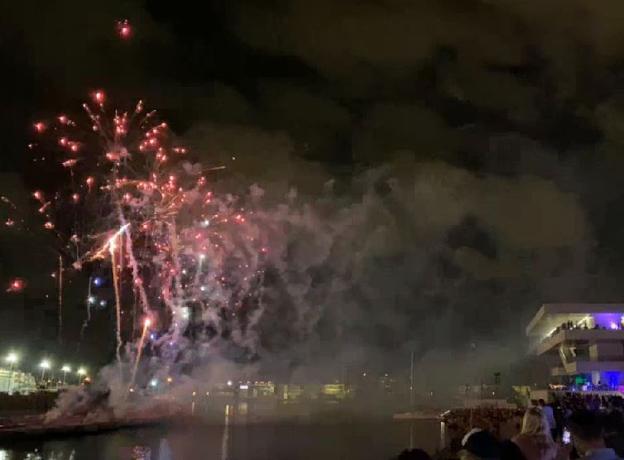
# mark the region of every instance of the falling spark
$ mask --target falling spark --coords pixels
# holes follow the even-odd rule
[[[92,260],[93,259],[101,258],[106,251],[113,252],[116,248],[116,241],[119,236],[131,225],[129,224],[125,224],[118,229],[112,236],[108,238],[104,245],[92,256]]]
[[[142,354],[143,349],[148,330],[151,325],[151,318],[145,318],[143,322],[143,327],[142,332],[137,349],[137,353],[130,380],[130,387],[133,387],[134,385],[138,368]]]
[[[116,22],[116,29],[118,34],[120,38],[126,40],[130,38],[131,38],[133,31],[131,26],[128,20],[124,19]]]
[[[23,291],[26,285],[26,282],[21,278],[14,278],[10,283],[7,289],[6,288],[6,292],[14,293],[18,293]]]
[[[98,90],[92,93],[94,94],[92,95],[94,102],[101,105],[104,103],[105,99],[105,94],[102,90]]]

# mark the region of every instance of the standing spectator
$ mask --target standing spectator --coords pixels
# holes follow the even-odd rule
[[[566,417],[564,410],[559,402],[554,403],[556,404],[550,404],[554,412],[554,417],[556,425],[555,432],[555,436],[553,436],[553,440],[557,440],[561,438],[563,429],[565,425],[565,421]]]
[[[521,450],[526,460],[554,460],[557,456],[558,448],[551,435],[550,428],[545,415],[541,408],[529,408],[524,415],[522,426],[521,433],[513,438],[512,440]]]
[[[580,460],[620,460],[613,448],[606,447],[603,435],[603,426],[602,421],[596,412],[584,409],[573,413],[568,422],[569,428],[574,446],[580,456]]]
[[[624,457],[624,419],[621,412],[613,410],[604,416],[603,435],[606,446],[615,450],[616,454],[620,457]]]
[[[539,399],[539,404],[544,414],[553,440],[556,440],[557,432],[557,425],[555,419],[553,410],[551,406],[545,403],[544,399]]]

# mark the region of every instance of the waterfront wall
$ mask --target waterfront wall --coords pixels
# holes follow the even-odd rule
[[[0,417],[5,416],[17,415],[36,414],[43,413],[53,407],[59,392],[41,391],[25,394],[14,394],[10,395],[6,393],[0,393]]]

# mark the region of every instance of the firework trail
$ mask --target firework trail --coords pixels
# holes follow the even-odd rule
[[[58,268],[58,342],[62,344],[63,322],[63,259],[61,255],[59,255],[58,260],[59,265]]]
[[[116,347],[115,351],[118,364],[121,370],[121,355],[120,353],[122,345],[121,328],[121,305],[120,282],[118,273],[121,267],[116,264],[115,252],[116,250],[115,240],[112,240],[109,245],[109,249],[111,260],[111,267],[115,299],[115,307],[116,329],[115,333],[116,337]]]
[[[86,315],[85,319],[82,324],[80,334],[80,344],[84,337],[84,333],[91,319],[91,305],[94,301],[91,292],[91,288],[93,279],[91,275],[88,280],[87,296],[85,301],[86,311]]]
[[[151,320],[148,318],[146,318],[143,323],[143,328],[139,342],[138,347],[137,353],[134,364],[132,370],[129,387],[131,389],[134,385],[136,380],[136,376],[138,368],[140,362],[147,333],[151,324]]]

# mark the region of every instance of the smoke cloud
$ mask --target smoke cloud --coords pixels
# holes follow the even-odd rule
[[[43,85],[37,80],[17,85],[11,113],[23,112],[23,100],[45,106],[67,106],[66,99],[104,82],[125,98],[144,97],[160,108],[202,164],[228,167],[211,178],[216,191],[240,196],[254,213],[255,230],[270,247],[261,301],[238,319],[227,321],[228,338],[212,337],[201,348],[187,342],[181,359],[202,379],[209,378],[209,362],[226,360],[256,373],[298,379],[339,374],[344,366],[404,370],[413,350],[432,376],[470,356],[473,363],[483,355],[483,369],[494,368],[524,350],[523,327],[540,303],[559,301],[617,301],[624,293],[618,280],[624,272],[624,246],[621,241],[623,104],[620,96],[623,6],[618,2],[558,1],[534,4],[505,1],[330,1],[278,0],[266,3],[242,1],[224,8],[221,2],[207,2],[213,14],[199,15],[191,8],[168,8],[158,1],[124,11],[138,26],[134,47],[119,48],[107,34],[118,13],[115,2],[100,5],[96,15],[72,1],[46,12],[46,25],[36,19],[28,38],[9,23],[3,29],[11,45],[4,53],[18,75],[40,75],[54,92],[44,95],[31,91]],[[18,4],[2,15],[10,23],[34,16]],[[69,11],[73,17],[89,17],[72,32],[61,19]],[[455,372],[459,381],[474,378],[474,368]],[[8,142],[6,150],[14,160],[22,150]],[[28,187],[34,181],[28,167],[22,172],[15,162]],[[57,49],[66,49],[71,59],[59,60]],[[26,126],[34,106],[20,120]],[[26,64],[15,56],[33,56]],[[220,324],[217,316],[204,321]]]

